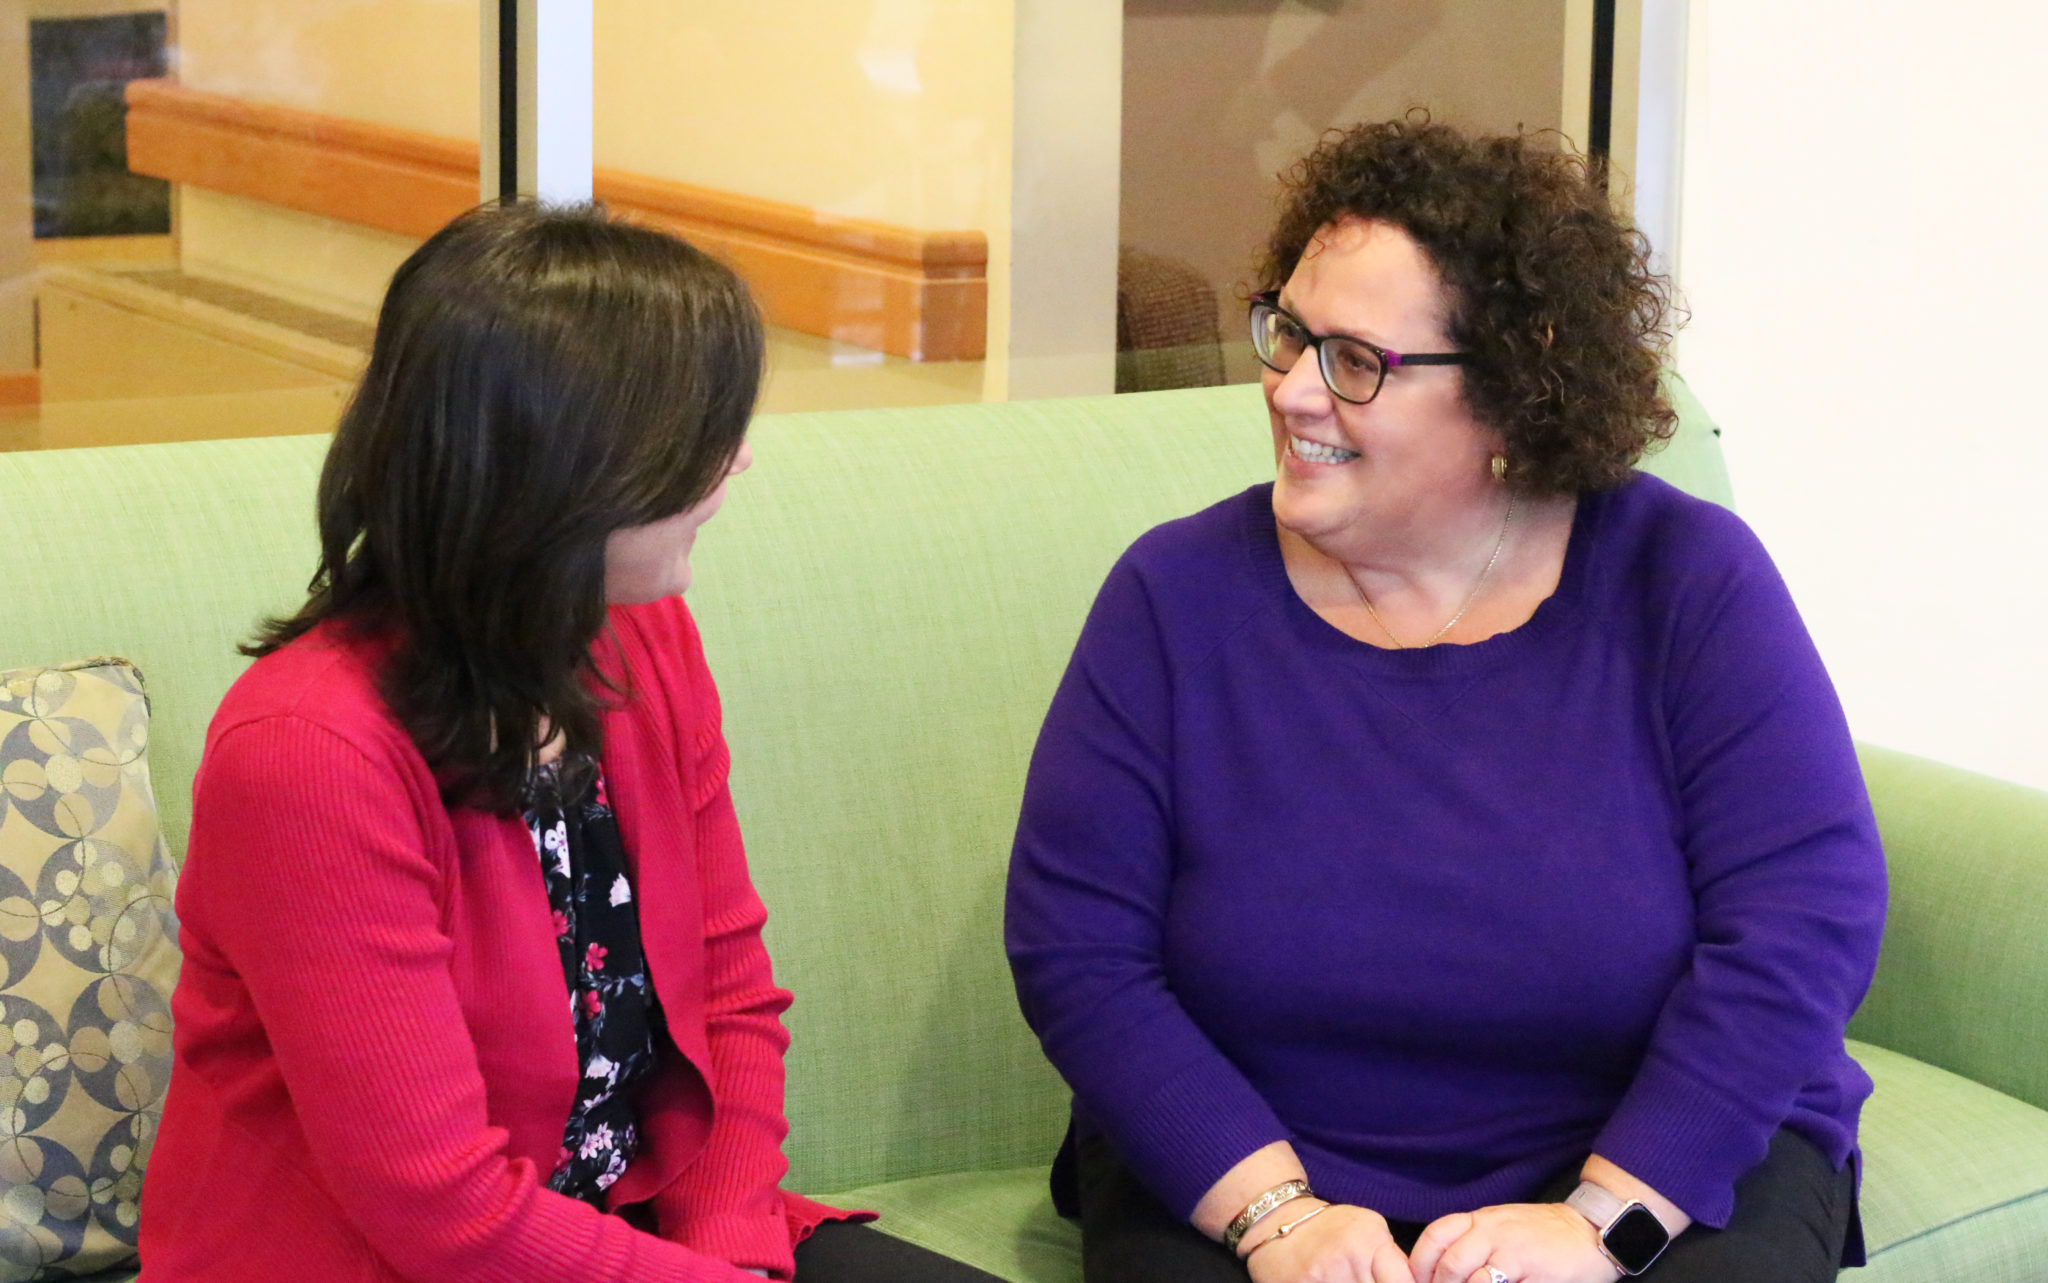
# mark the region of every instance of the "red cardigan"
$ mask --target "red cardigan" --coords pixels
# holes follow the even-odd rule
[[[177,900],[185,964],[174,997],[174,1070],[145,1185],[140,1248],[147,1283],[210,1279],[741,1282],[745,1266],[791,1275],[793,1243],[834,1211],[781,1190],[786,992],[775,986],[760,935],[766,913],[750,884],[729,791],[718,704],[693,623],[679,598],[642,607],[614,608],[598,660],[632,695],[604,718],[604,772],[629,857],[651,976],[672,1038],[640,1098],[642,1150],[609,1193],[612,1207],[648,1203],[658,1236],[543,1186],[556,1163],[579,1072],[564,979],[533,844],[520,818],[443,806],[429,768],[375,691],[375,646],[328,624],[255,663],[229,691],[209,729]]]

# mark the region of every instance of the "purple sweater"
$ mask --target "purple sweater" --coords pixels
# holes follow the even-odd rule
[[[1549,1177],[1596,1151],[1652,1185],[1704,1224],[1726,1224],[1736,1182],[1784,1125],[1842,1164],[1871,1082],[1844,1050],[1843,1031],[1874,970],[1886,897],[1879,840],[1839,703],[1779,575],[1751,531],[1727,511],[1640,473],[1622,489],[1581,498],[1557,592],[1520,628],[1474,645],[1391,652],[1354,641],[1315,615],[1289,586],[1265,485],[1147,533],[1114,567],[1093,608],[1034,751],[1011,867],[1005,938],[1025,1016],[1074,1092],[1079,1125],[1104,1131],[1136,1174],[1183,1218],[1228,1169],[1265,1143],[1291,1141],[1319,1194],[1410,1221],[1526,1198]]]

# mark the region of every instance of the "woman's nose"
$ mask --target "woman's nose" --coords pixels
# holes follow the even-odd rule
[[[1272,395],[1274,405],[1286,413],[1310,416],[1328,413],[1333,407],[1333,399],[1321,375],[1316,352],[1311,350],[1303,352],[1290,370],[1281,375]]]

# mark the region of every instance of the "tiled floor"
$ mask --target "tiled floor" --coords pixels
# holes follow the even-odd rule
[[[50,342],[64,318],[44,300],[44,403],[39,407],[0,406],[0,451],[325,430],[340,410],[374,332],[369,324],[177,269],[171,238],[140,237],[38,245],[50,273],[43,288],[87,297],[89,306],[74,310],[67,342]],[[982,400],[989,367],[982,361],[921,363],[771,326],[767,377],[759,407],[762,413],[958,403]],[[249,344],[275,358],[262,383],[228,359]]]
[[[325,415],[328,402],[338,407],[344,391],[338,386],[323,399],[313,389],[259,390],[202,397],[146,397],[52,403],[44,407],[0,407],[0,451],[65,446],[194,439],[218,434],[208,428],[218,410],[220,423],[308,422],[307,414]],[[770,328],[768,376],[759,407],[762,413],[868,407],[926,405],[977,401],[983,398],[984,362],[919,363],[794,332]],[[222,305],[237,302],[216,290],[206,293],[206,301]],[[341,333],[332,326],[323,326],[323,338]],[[353,332],[366,342],[368,330],[358,326]],[[234,427],[231,434],[244,435],[246,428]]]
[[[40,417],[38,407],[0,406],[0,451],[7,451],[37,448],[40,444]]]

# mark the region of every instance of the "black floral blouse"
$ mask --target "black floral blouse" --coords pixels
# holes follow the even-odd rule
[[[632,1088],[653,1069],[661,1014],[648,977],[622,837],[607,800],[601,769],[590,767],[567,774],[593,780],[575,799],[564,799],[559,762],[536,768],[523,815],[539,855],[570,1000],[581,1077],[549,1188],[601,1206],[603,1192],[623,1173],[638,1147],[637,1121]]]

